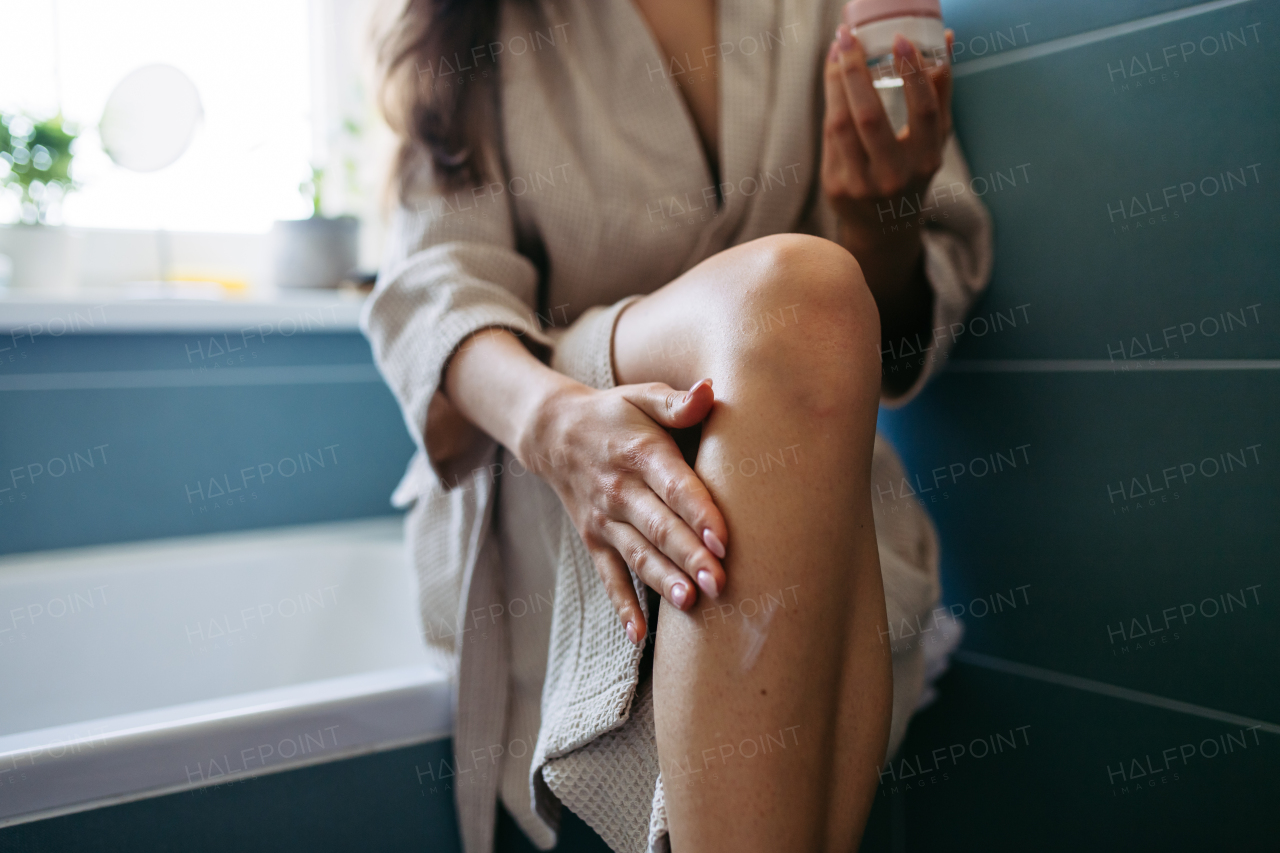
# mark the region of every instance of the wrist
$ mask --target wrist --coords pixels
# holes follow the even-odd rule
[[[550,460],[554,458],[563,433],[563,417],[570,401],[579,396],[590,393],[590,388],[557,372],[548,369],[548,375],[529,396],[516,423],[516,435],[514,446],[509,448],[515,452],[522,465],[536,473]]]
[[[922,249],[922,241],[919,227],[912,223],[906,229],[899,226],[892,229],[888,223],[882,225],[868,223],[856,217],[845,215],[838,215],[838,240],[844,247],[861,260],[864,255],[890,253],[900,256],[909,256]]]

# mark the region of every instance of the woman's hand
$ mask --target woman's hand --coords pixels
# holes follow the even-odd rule
[[[681,611],[695,603],[698,588],[713,598],[724,588],[725,576],[720,560],[726,554],[727,526],[705,485],[686,462],[667,429],[689,428],[705,420],[715,402],[710,380],[703,380],[685,393],[659,383],[623,386],[601,392],[576,383],[565,384],[539,404],[519,443],[520,461],[550,484],[561,499],[591,555],[598,574],[633,643],[639,644],[647,632],[630,571]]]
[[[895,134],[888,115],[874,87],[862,45],[842,23],[829,52],[824,72],[825,110],[821,175],[823,188],[840,218],[845,245],[856,255],[886,241],[883,229],[893,221],[905,198],[915,206],[915,194],[923,194],[941,164],[944,145],[952,129],[950,104],[952,85],[950,64],[927,69],[918,48],[900,35],[894,42],[895,66],[903,80],[908,119],[907,127]],[[948,54],[954,37],[949,29],[946,34]],[[919,228],[905,230],[918,241]]]
[[[824,71],[825,108],[821,177],[823,188],[839,218],[839,242],[856,257],[880,311],[883,351],[893,352],[894,343],[930,329],[934,297],[923,267],[924,245],[916,212],[929,203],[921,199],[942,162],[943,149],[952,129],[950,105],[952,78],[949,64],[926,69],[920,51],[901,35],[894,41],[895,68],[902,78],[908,125],[896,133],[874,87],[864,49],[846,25],[841,25],[830,49]],[[885,375],[885,392],[895,394],[905,391],[915,379],[923,363],[915,362]],[[946,31],[947,50],[949,54],[954,34]]]

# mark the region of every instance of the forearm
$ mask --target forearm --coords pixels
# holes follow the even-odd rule
[[[555,394],[580,384],[542,364],[509,330],[492,328],[482,330],[464,341],[447,365],[443,383],[447,406],[441,420],[454,422],[438,426],[445,435],[472,424],[515,453],[524,461],[525,448],[538,415],[546,401]],[[437,426],[429,421],[428,431]]]
[[[859,261],[865,278],[879,309],[881,324],[881,349],[885,359],[891,361],[902,348],[901,343],[905,337],[916,348],[916,337],[931,330],[934,297],[933,292],[924,270],[924,251],[919,233],[914,231],[900,237],[868,236],[865,231],[841,224],[840,241]],[[913,369],[885,373],[885,391],[892,395],[908,388],[920,371],[918,362]]]

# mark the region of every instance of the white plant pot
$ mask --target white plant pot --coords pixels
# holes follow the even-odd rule
[[[70,291],[76,288],[80,275],[80,264],[83,247],[83,235],[67,227],[35,225],[0,226],[0,253],[9,257],[13,265],[9,287],[15,290]]]

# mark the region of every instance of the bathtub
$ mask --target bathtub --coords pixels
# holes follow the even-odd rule
[[[439,739],[450,734],[452,700],[446,677],[429,664],[421,639],[415,585],[405,553],[399,517],[44,552],[0,558],[0,788],[0,827]]]

